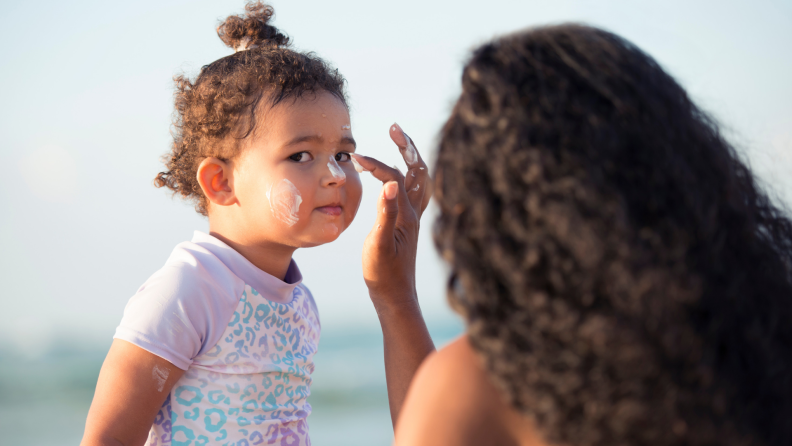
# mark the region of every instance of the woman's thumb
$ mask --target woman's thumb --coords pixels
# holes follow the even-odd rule
[[[396,181],[390,181],[384,184],[379,200],[375,232],[378,234],[376,243],[382,247],[389,247],[396,244],[393,235],[399,212],[398,198],[399,186]]]

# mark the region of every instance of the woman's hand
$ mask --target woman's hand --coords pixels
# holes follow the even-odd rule
[[[376,221],[364,244],[363,255],[363,272],[370,296],[379,317],[383,333],[386,374],[391,415],[394,427],[413,376],[425,357],[435,350],[420,310],[415,285],[415,267],[420,218],[430,199],[432,189],[427,167],[411,140],[396,123],[390,130],[391,139],[396,143],[408,167],[406,177],[396,168],[389,167],[372,158],[356,155],[352,155],[360,171],[369,171],[384,184],[378,200]]]
[[[355,162],[365,171],[369,171],[376,178],[382,181],[384,185],[380,193],[377,206],[378,212],[376,222],[365,242],[363,253],[363,274],[377,312],[390,311],[406,305],[417,305],[417,297],[415,289],[415,264],[420,218],[430,199],[432,186],[426,165],[411,140],[396,123],[390,128],[390,137],[398,147],[408,167],[406,177],[395,167],[389,167],[373,158],[353,154]]]

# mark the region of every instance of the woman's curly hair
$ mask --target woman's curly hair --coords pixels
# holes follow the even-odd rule
[[[216,30],[222,41],[237,52],[203,67],[194,82],[184,75],[175,77],[174,142],[170,153],[163,158],[167,171],[159,173],[154,180],[155,186],[169,188],[184,198],[194,201],[197,213],[207,215],[207,201],[196,178],[197,168],[206,157],[230,159],[240,151],[240,143],[256,129],[256,110],[263,106],[272,107],[286,99],[295,99],[322,91],[330,92],[346,105],[345,80],[338,72],[313,53],[299,53],[288,48],[289,38],[268,23],[273,15],[273,8],[258,1],[247,3],[245,16],[229,16]]]
[[[475,50],[462,75],[463,92],[441,134],[436,177],[440,213],[434,228],[435,243],[452,268],[448,291],[452,306],[465,318],[471,343],[512,405],[531,419],[548,442],[574,446],[667,445],[792,445],[792,223],[758,186],[753,175],[707,115],[694,105],[683,89],[646,53],[614,34],[586,26],[562,25],[535,29],[501,38]]]

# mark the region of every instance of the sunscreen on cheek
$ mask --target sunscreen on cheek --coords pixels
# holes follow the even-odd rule
[[[266,194],[268,200],[273,214],[276,218],[289,226],[293,226],[299,220],[298,213],[302,198],[298,189],[287,179],[283,179],[282,181],[272,184],[269,191]]]
[[[332,236],[337,236],[340,232],[340,230],[336,224],[330,223],[326,223],[323,228],[323,233],[328,234]]]

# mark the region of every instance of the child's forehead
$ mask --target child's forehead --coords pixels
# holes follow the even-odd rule
[[[333,145],[356,145],[352,137],[350,117],[347,107],[342,101],[329,93],[282,101],[260,115],[257,130],[252,138],[266,141],[268,145],[273,144],[280,146],[296,145],[300,143],[329,143]],[[255,146],[264,141],[251,141]]]
[[[271,108],[261,115],[258,124],[260,129],[271,137],[292,139],[298,134],[316,134],[331,138],[335,135],[337,139],[341,139],[341,134],[351,132],[351,126],[349,111],[344,103],[336,97],[327,93],[321,96],[282,101]]]
[[[339,119],[349,121],[349,112],[347,106],[338,98],[327,92],[321,92],[314,95],[304,95],[300,97],[286,99],[271,107],[267,113],[270,122],[276,121],[282,121],[283,124],[292,123],[299,123],[304,121],[321,120],[334,120]]]

